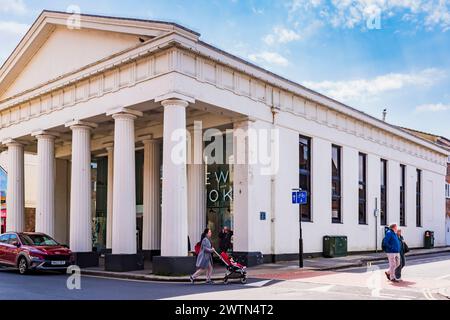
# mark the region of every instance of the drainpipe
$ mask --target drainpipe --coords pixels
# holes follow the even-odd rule
[[[277,196],[276,187],[276,175],[273,171],[271,177],[271,244],[272,262],[275,263],[276,261],[275,257],[276,251],[276,230],[275,226],[276,220],[276,194]],[[279,110],[274,107],[271,108],[272,116],[272,130],[276,128],[275,123],[275,117]],[[272,160],[273,162],[273,151],[271,148]]]

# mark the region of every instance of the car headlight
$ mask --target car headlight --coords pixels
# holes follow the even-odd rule
[[[45,259],[43,253],[39,251],[30,251],[29,254],[31,258],[33,258],[43,260]]]

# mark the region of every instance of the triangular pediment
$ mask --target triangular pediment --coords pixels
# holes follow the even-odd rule
[[[156,37],[175,32],[197,39],[199,34],[172,23],[143,20],[87,15],[76,15],[60,12],[44,11],[35,22],[11,55],[0,69],[0,101],[10,98],[51,81],[120,52],[140,45],[144,42]]]

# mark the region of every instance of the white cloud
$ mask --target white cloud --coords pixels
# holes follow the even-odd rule
[[[27,9],[25,4],[23,0],[0,0],[0,12],[6,13],[19,14],[23,14],[27,12]]]
[[[29,25],[10,21],[0,21],[0,32],[2,33],[6,33],[14,35],[24,35],[27,31],[29,29]]]
[[[323,19],[335,28],[346,28],[350,29],[359,26],[366,26],[367,22],[375,18],[386,19],[392,18],[398,16],[404,20],[423,28],[428,29],[440,28],[444,32],[450,29],[450,0],[333,0],[329,1],[313,0],[292,0],[288,5],[290,18],[300,19],[304,20],[305,16],[313,15],[317,18]]]
[[[267,63],[271,65],[275,65],[282,66],[284,67],[289,65],[289,61],[286,58],[275,52],[273,52],[263,51],[263,52],[252,54],[251,54],[247,57],[252,61],[256,63],[262,64]]]
[[[266,44],[271,45],[276,44],[274,43],[279,43],[283,44],[298,40],[302,37],[295,31],[291,29],[283,28],[285,27],[276,26],[275,28],[274,26],[272,33],[269,34],[264,37],[263,40]]]
[[[362,79],[342,81],[304,82],[305,86],[328,95],[338,100],[345,101],[353,99],[358,99],[377,96],[385,92],[397,90],[412,86],[430,86],[446,77],[446,72],[433,68],[429,68],[419,72],[405,73],[391,73],[370,79]]]
[[[416,112],[437,112],[446,111],[450,110],[450,104],[446,104],[439,103],[435,104],[427,104],[421,105],[416,107]]]

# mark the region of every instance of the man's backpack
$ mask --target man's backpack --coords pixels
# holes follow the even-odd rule
[[[201,247],[201,243],[199,241],[195,246],[194,248],[195,254],[196,255],[198,256],[200,252]]]

